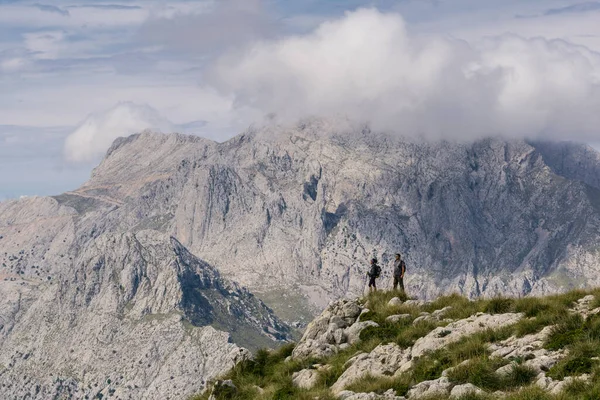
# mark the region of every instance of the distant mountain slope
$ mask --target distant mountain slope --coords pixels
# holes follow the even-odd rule
[[[222,279],[216,270],[193,255],[175,239],[157,231],[117,232],[101,232],[97,229],[77,229],[87,221],[71,209],[57,204],[56,200],[39,198],[0,204],[0,235],[4,251],[0,303],[0,398],[57,398],[95,398],[99,393],[106,397],[145,399],[179,399],[202,388],[207,380],[248,355],[248,351],[239,347],[273,346],[274,341],[288,338],[289,329],[275,318],[267,308],[250,293],[236,284]],[[86,214],[91,221],[97,221],[103,214]]]

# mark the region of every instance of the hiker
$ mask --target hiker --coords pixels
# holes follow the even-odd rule
[[[377,264],[377,260],[378,259],[375,258],[371,259],[371,265],[368,273],[366,274],[369,278],[369,290],[371,291],[375,291],[377,290],[376,285],[376,279],[380,277],[381,271],[381,267]]]
[[[393,289],[396,290],[399,284],[400,289],[403,293],[405,291],[403,281],[404,275],[406,270],[406,266],[404,260],[402,260],[401,254],[397,253],[395,256],[393,271]]]

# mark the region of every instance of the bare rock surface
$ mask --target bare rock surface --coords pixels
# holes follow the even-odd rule
[[[369,353],[364,353],[356,356],[348,361],[348,367],[331,388],[334,393],[340,392],[354,382],[368,375],[375,377],[391,376],[403,365],[410,362],[408,351],[402,349],[392,342],[391,344],[377,346],[374,350]]]
[[[176,240],[156,231],[140,231],[135,234],[104,234],[89,239],[88,245],[77,257],[67,261],[71,267],[65,270],[55,269],[49,281],[31,277],[8,283],[15,286],[15,295],[0,298],[1,310],[13,318],[11,325],[3,324],[0,338],[0,398],[65,398],[77,399],[114,396],[139,399],[182,398],[202,390],[207,380],[219,375],[250,355],[247,350],[232,342],[231,337],[247,346],[266,345],[286,338],[290,330],[274,316],[269,309],[245,289],[220,277],[218,271],[193,255]],[[20,230],[28,229],[28,225],[21,225]]]
[[[419,357],[430,351],[434,351],[442,347],[459,340],[463,337],[488,329],[495,329],[514,324],[520,320],[524,315],[520,313],[509,313],[505,314],[497,314],[493,315],[487,314],[480,314],[461,320],[451,323],[444,327],[438,327],[424,337],[418,339],[412,348],[411,357]]]
[[[407,396],[408,399],[430,398],[439,397],[443,397],[447,396],[450,392],[452,385],[447,377],[442,377],[435,380],[421,382],[411,388],[408,393]]]
[[[310,389],[314,387],[318,383],[319,375],[317,369],[305,369],[294,373],[292,377],[292,380],[295,386],[305,389]]]
[[[401,396],[397,396],[392,389],[380,395],[375,393],[356,393],[349,391],[343,391],[338,394],[338,398],[341,400],[405,400],[405,397]]]
[[[359,340],[360,332],[368,326],[378,326],[373,321],[356,322],[361,314],[363,307],[357,300],[351,300],[343,299],[331,303],[319,316],[309,323],[300,341],[299,341],[292,354],[292,358],[308,358],[313,357],[317,358],[329,356],[333,354],[339,350],[340,345],[354,343]]]
[[[459,399],[464,396],[471,394],[480,395],[485,395],[486,393],[485,391],[470,383],[466,383],[466,384],[454,386],[450,392],[450,399]]]

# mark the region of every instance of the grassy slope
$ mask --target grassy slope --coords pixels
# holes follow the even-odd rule
[[[443,316],[455,320],[465,318],[478,312],[495,313],[522,312],[526,317],[513,326],[498,330],[490,330],[466,337],[460,341],[416,360],[412,369],[398,378],[389,377],[379,378],[368,377],[352,385],[349,389],[356,392],[372,392],[381,393],[393,388],[399,396],[406,394],[409,388],[419,382],[439,378],[443,370],[458,366],[447,377],[455,384],[472,383],[490,393],[499,390],[509,393],[506,398],[512,400],[533,400],[600,399],[600,362],[594,357],[600,357],[600,316],[594,316],[585,321],[579,316],[568,312],[574,302],[588,294],[594,294],[598,300],[592,307],[600,307],[600,289],[593,291],[575,291],[560,295],[538,298],[533,297],[518,299],[505,298],[471,301],[457,295],[444,296],[424,306],[409,306],[387,307],[388,300],[399,294],[390,292],[378,292],[365,299],[371,312],[361,318],[378,322],[381,327],[369,328],[362,332],[361,341],[348,349],[326,359],[321,359],[285,362],[294,345],[287,345],[276,351],[260,350],[254,360],[241,363],[222,378],[232,380],[239,390],[235,393],[224,392],[217,395],[217,399],[324,399],[335,399],[329,388],[343,372],[345,362],[359,351],[368,352],[380,344],[394,342],[403,347],[409,347],[418,339],[443,323],[424,322],[413,326],[412,322],[422,311],[431,312],[449,306],[453,308]],[[521,364],[524,360],[513,360],[517,365],[509,375],[500,378],[493,372],[510,361],[491,357],[486,344],[503,340],[513,335],[520,336],[538,332],[548,325],[556,325],[544,347],[550,350],[568,349],[568,355],[546,374],[556,380],[587,373],[593,376],[590,384],[576,383],[570,385],[562,395],[553,396],[531,385],[536,374]],[[320,371],[320,383],[311,390],[298,389],[292,385],[292,374],[316,364],[326,364],[332,366],[327,370]],[[386,317],[395,314],[410,314],[412,318],[393,324],[384,321]],[[468,395],[463,400],[489,399],[493,397]],[[193,400],[208,400],[208,394],[193,396]]]

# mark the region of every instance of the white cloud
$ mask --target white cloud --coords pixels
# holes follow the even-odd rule
[[[147,105],[128,103],[121,103],[107,111],[90,115],[74,132],[67,137],[64,150],[65,158],[71,162],[86,162],[93,161],[102,156],[116,138],[130,135],[146,129],[167,132],[171,132],[176,130],[173,124],[163,117],[155,110]]]
[[[230,54],[220,59],[213,68],[209,79],[225,94],[235,96],[236,104],[261,110],[265,114],[274,112],[286,122],[309,115],[326,116],[341,114],[363,121],[370,121],[376,129],[392,130],[434,138],[471,138],[483,135],[538,136],[586,140],[597,136],[600,121],[600,55],[580,46],[576,46],[561,40],[528,39],[513,35],[505,35],[470,44],[465,41],[431,35],[410,36],[400,15],[380,12],[374,9],[360,9],[336,20],[325,22],[310,34],[256,43],[245,51]]]

